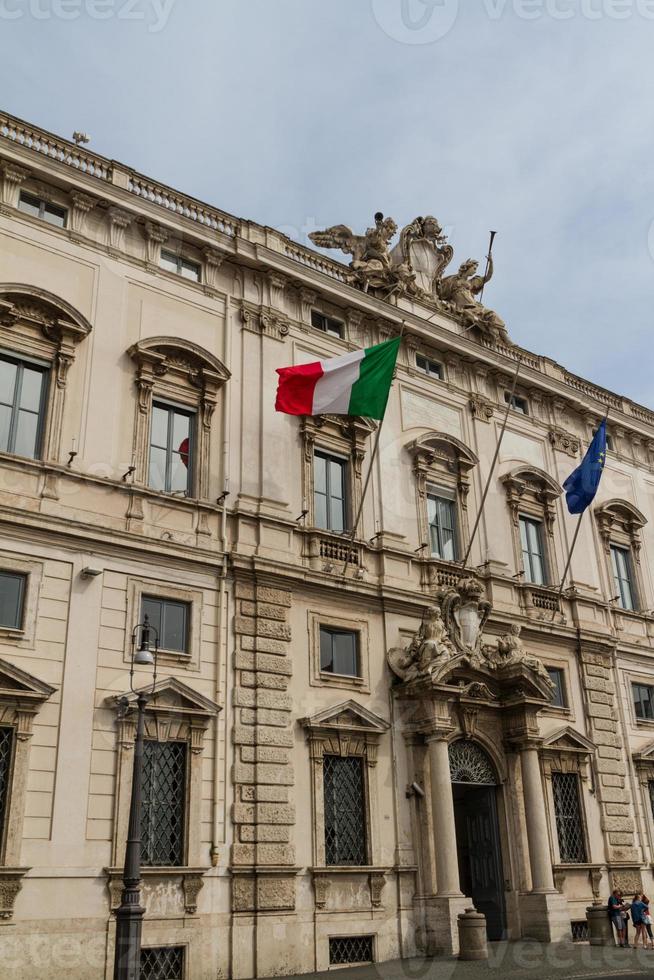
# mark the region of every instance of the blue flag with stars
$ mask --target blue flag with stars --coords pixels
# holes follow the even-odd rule
[[[570,475],[563,485],[565,491],[568,509],[571,514],[582,514],[595,498],[599,485],[606,459],[606,419],[604,419],[597,430],[582,462]]]

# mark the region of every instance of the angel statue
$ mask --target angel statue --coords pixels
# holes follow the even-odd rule
[[[478,326],[489,339],[511,346],[505,323],[497,313],[485,307],[475,297],[483,291],[485,285],[491,280],[494,270],[492,255],[487,256],[488,268],[484,276],[476,275],[479,263],[471,258],[461,265],[457,273],[443,279],[440,284],[439,294],[441,299],[449,303],[463,315],[464,326]]]
[[[392,268],[389,245],[397,230],[397,223],[391,218],[387,218],[379,211],[375,216],[375,227],[367,229],[365,235],[356,235],[347,225],[336,225],[309,235],[312,242],[320,248],[336,248],[354,257],[350,265],[356,281],[366,293],[370,287],[387,290],[387,294],[402,293],[411,290],[414,278],[410,270],[406,267]]]
[[[453,650],[439,605],[432,605],[425,610],[422,622],[410,645],[405,649],[396,649],[389,651],[388,658],[392,671],[404,681],[408,681],[430,676],[432,666],[452,656]]]
[[[438,287],[444,271],[451,261],[454,253],[452,246],[447,243],[447,237],[437,219],[430,214],[425,217],[418,217],[401,231],[400,240],[391,253],[391,257],[396,268],[404,263],[415,275],[417,291],[432,299],[438,299]]]
[[[550,678],[546,668],[539,658],[528,653],[521,638],[521,624],[511,624],[510,632],[499,637],[497,641],[497,647],[493,657],[494,664],[499,667],[515,664],[524,664],[551,684]]]

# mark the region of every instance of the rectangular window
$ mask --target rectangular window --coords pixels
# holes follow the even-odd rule
[[[443,369],[441,364],[433,360],[421,355],[416,355],[416,366],[430,377],[434,377],[441,380],[443,379]]]
[[[30,458],[39,458],[47,374],[47,369],[43,366],[4,355],[0,355],[0,451]]]
[[[633,698],[636,718],[648,720],[654,720],[654,687],[633,682],[632,687]]]
[[[547,667],[547,671],[550,679],[554,685],[552,704],[554,706],[563,708],[567,707],[564,678],[564,671],[559,668]]]
[[[653,821],[654,819],[654,780],[648,780],[648,788],[650,801],[650,805]]]
[[[577,864],[586,862],[586,851],[580,802],[579,789],[579,779],[577,773],[568,773],[552,772],[552,783],[556,824],[561,863]]]
[[[184,980],[184,965],[185,947],[179,946],[157,947],[142,948],[140,955],[140,969],[139,976],[140,980]]]
[[[544,557],[542,523],[522,516],[519,519],[523,566],[525,573],[525,581],[538,585],[546,585],[546,569]]]
[[[344,324],[340,321],[324,314],[316,310],[311,310],[311,322],[313,327],[322,331],[330,335],[338,337],[342,339],[344,336]]]
[[[315,521],[316,527],[341,533],[346,527],[346,494],[345,489],[346,483],[347,461],[321,452],[316,452],[314,458],[314,499]]]
[[[182,653],[188,653],[188,630],[190,606],[187,602],[159,598],[151,596],[142,596],[141,618],[147,615],[150,623],[157,631],[160,650]]]
[[[528,415],[528,403],[526,399],[516,395],[511,396],[510,392],[505,392],[505,402],[510,405],[511,410],[524,415]]]
[[[7,727],[0,727],[0,856],[2,851],[9,808],[9,798],[14,736],[14,729]]]
[[[161,249],[159,265],[162,269],[173,273],[191,281],[197,282],[201,282],[201,264],[182,257],[173,252]]]
[[[456,561],[458,556],[456,525],[456,508],[454,499],[444,496],[439,492],[429,492],[427,496],[428,519],[429,525],[431,555],[442,560]]]
[[[173,493],[191,494],[192,486],[193,434],[193,413],[170,405],[154,402],[152,412],[149,470],[149,486],[156,490]]]
[[[630,550],[611,545],[611,552],[612,565],[616,594],[619,598],[620,605],[624,610],[636,610],[635,591]]]
[[[614,446],[612,437],[607,431],[606,438],[606,445],[607,451],[614,452]],[[595,436],[598,430],[593,428],[593,437]]]
[[[360,676],[358,647],[360,638],[356,632],[341,630],[320,626],[320,667],[321,671],[339,675],[356,677]]]
[[[183,742],[145,740],[144,745],[142,782],[141,859],[143,866],[179,866],[184,864],[185,805],[186,797],[186,759],[187,745]]]
[[[18,630],[22,628],[24,599],[26,579],[25,575],[3,571],[0,571],[0,627]]]
[[[329,961],[330,965],[373,963],[373,935],[365,936],[329,937]]]
[[[363,759],[359,757],[324,755],[323,760],[325,833],[326,866],[362,866],[367,864],[364,778]]]
[[[67,210],[38,197],[22,192],[19,198],[18,209],[25,213],[56,226],[62,228],[66,226],[67,214]]]

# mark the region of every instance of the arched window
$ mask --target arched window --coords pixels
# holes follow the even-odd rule
[[[563,491],[559,484],[545,472],[533,466],[522,465],[501,477],[506,492],[512,520],[515,563],[517,571],[522,574],[522,583],[538,586],[550,586],[558,583],[558,567],[554,537],[554,526],[556,515],[556,501]]]
[[[465,783],[483,785],[497,785],[498,780],[494,765],[485,750],[477,743],[468,739],[460,739],[450,744],[449,751],[450,775],[453,783]]]
[[[59,460],[65,400],[69,370],[75,359],[76,347],[91,331],[91,324],[71,305],[48,291],[30,285],[10,283],[0,285],[0,452],[34,459]]]
[[[608,564],[607,571],[611,595],[622,608],[628,611],[636,611],[644,607],[644,584],[640,570],[641,530],[647,522],[643,514],[633,505],[627,501],[612,499],[594,509]]]
[[[455,562],[460,560],[466,549],[469,535],[467,508],[467,499],[470,487],[470,472],[478,463],[478,457],[459,440],[447,433],[434,431],[425,434],[408,445],[407,449],[413,460],[413,469],[416,479],[416,495],[420,545],[425,544],[424,557]]]
[[[210,496],[209,479],[211,456],[210,434],[219,392],[230,376],[230,372],[210,353],[192,342],[179,338],[159,336],[142,340],[132,346],[128,352],[137,366],[138,409],[135,422],[133,449],[134,481],[164,493],[173,493],[205,500]]]

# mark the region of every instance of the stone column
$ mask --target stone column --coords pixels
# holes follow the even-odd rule
[[[546,815],[546,807],[541,778],[538,750],[535,745],[529,743],[522,749],[521,756],[522,779],[532,882],[532,891],[539,893],[554,892],[554,885]]]
[[[442,896],[461,896],[460,888],[453,801],[447,735],[440,733],[427,736],[431,785],[431,796],[437,879],[437,895]]]

